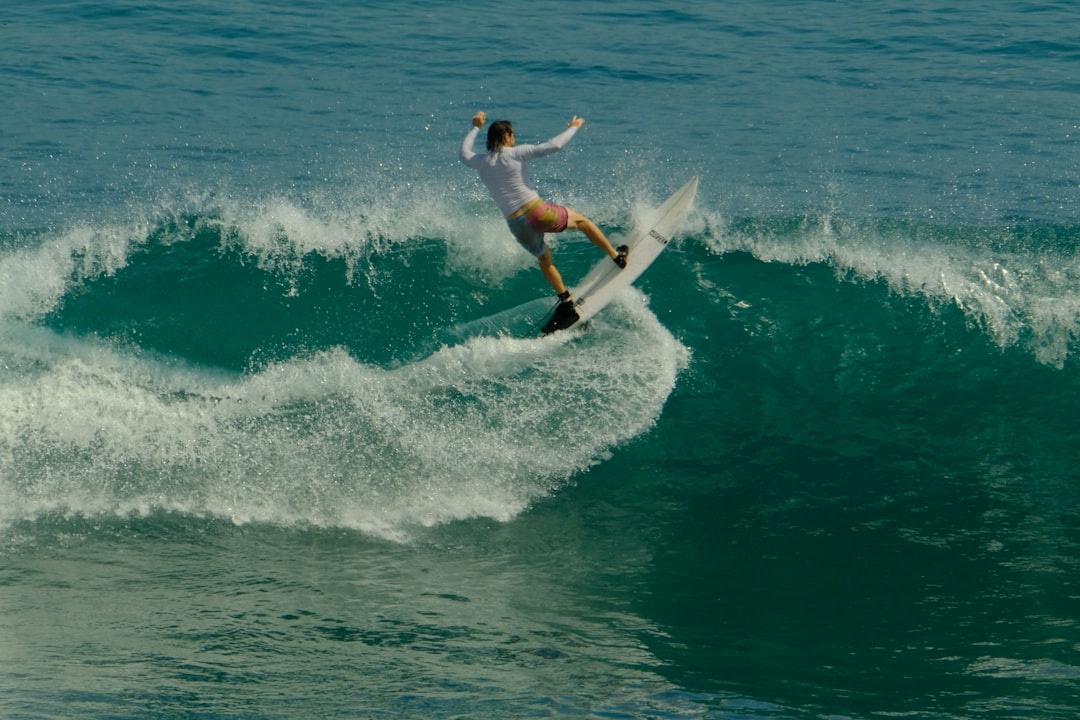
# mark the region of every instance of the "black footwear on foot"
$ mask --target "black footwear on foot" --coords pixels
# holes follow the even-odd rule
[[[617,248],[617,256],[611,259],[622,269],[626,269],[627,264],[629,249],[628,245],[622,245]]]
[[[580,317],[576,310],[574,303],[570,298],[570,293],[568,291],[559,295],[560,302],[556,308],[553,315],[550,319],[542,328],[542,333],[547,334],[572,326]]]

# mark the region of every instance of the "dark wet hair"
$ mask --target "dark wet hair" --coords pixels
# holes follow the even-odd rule
[[[500,120],[492,123],[489,127],[487,137],[487,151],[494,152],[501,150],[504,144],[505,136],[513,133],[512,123],[506,120]]]

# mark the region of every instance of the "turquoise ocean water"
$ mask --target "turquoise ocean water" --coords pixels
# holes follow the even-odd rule
[[[0,579],[0,718],[129,718],[1074,718],[1080,710],[1080,202],[1080,44],[1075,3],[779,0],[484,3],[8,0],[0,19]],[[514,121],[520,142],[545,141],[577,113],[588,122],[566,150],[533,166],[543,194],[592,216],[611,236],[623,235],[692,175],[702,177],[696,207],[679,236],[640,281],[579,334],[522,339],[523,318],[552,300],[530,258],[516,246],[476,177],[455,159],[473,112]],[[566,279],[580,278],[599,255],[579,234],[557,237],[554,254]]]

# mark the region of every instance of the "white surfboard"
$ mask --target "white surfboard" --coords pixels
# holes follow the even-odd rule
[[[607,257],[597,263],[579,284],[571,289],[579,319],[571,327],[578,327],[601,310],[624,288],[629,286],[641,275],[666,247],[689,213],[697,190],[699,179],[695,176],[657,208],[634,234],[622,243],[629,247],[627,268],[621,269]]]

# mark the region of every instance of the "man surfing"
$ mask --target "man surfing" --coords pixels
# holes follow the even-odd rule
[[[590,220],[575,210],[546,202],[540,198],[529,175],[527,164],[531,160],[555,153],[567,145],[585,120],[574,115],[566,130],[544,143],[516,145],[512,123],[504,120],[493,122],[487,132],[487,153],[482,155],[472,151],[477,135],[486,122],[486,114],[479,110],[472,119],[472,127],[464,138],[458,158],[469,167],[478,171],[481,179],[505,217],[511,232],[520,244],[538,260],[541,271],[558,296],[560,302],[551,320],[544,328],[545,333],[571,326],[579,317],[570,294],[553,262],[551,253],[544,239],[545,232],[559,233],[567,229],[578,229],[595,245],[605,252],[620,268],[626,268],[628,251],[626,244],[615,249],[600,229]]]

